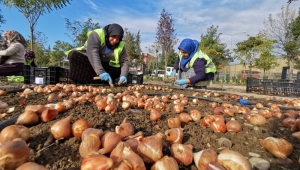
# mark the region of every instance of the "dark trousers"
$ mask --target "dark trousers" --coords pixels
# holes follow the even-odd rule
[[[108,84],[108,82],[106,81],[97,80],[93,80],[94,77],[100,77],[95,72],[89,61],[87,56],[85,54],[74,50],[69,53],[68,58],[69,56],[69,65],[70,63],[69,75],[70,79],[76,82],[83,84]],[[102,63],[102,65],[105,71],[110,74],[111,77],[113,81],[114,84],[116,80],[119,77],[122,69],[109,66],[109,63]]]
[[[22,63],[16,63],[12,64],[4,64],[0,65],[0,76],[11,76],[13,75],[18,76],[23,75],[24,64]]]

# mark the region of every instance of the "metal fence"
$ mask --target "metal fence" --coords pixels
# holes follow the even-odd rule
[[[235,71],[237,72],[217,72],[215,75],[213,82],[215,84],[231,84],[242,85],[246,85],[247,79],[247,77],[252,77],[260,79],[265,79],[280,80],[282,75],[282,73],[268,73],[262,74],[264,73],[257,74],[254,72],[253,71],[252,75],[248,74],[244,74],[241,72]],[[287,77],[292,80],[296,80],[297,78],[297,74],[293,74],[291,79],[289,74]]]

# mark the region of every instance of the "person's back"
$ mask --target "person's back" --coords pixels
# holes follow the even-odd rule
[[[23,71],[24,63],[24,53],[26,45],[26,42],[24,38],[21,34],[16,31],[11,30],[7,30],[9,31],[4,32],[3,36],[8,46],[6,50],[0,50],[0,55],[1,61],[3,58],[4,63],[0,65],[0,76],[20,75]]]

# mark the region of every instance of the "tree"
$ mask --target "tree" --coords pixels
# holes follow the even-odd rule
[[[1,26],[1,24],[5,23],[5,21],[3,15],[1,13],[2,12],[0,8],[0,28]]]
[[[257,68],[262,69],[264,72],[265,74],[265,71],[269,70],[279,65],[276,61],[276,56],[271,54],[270,52],[266,51],[262,53],[259,58],[256,58],[255,61],[254,67]]]
[[[235,49],[234,50],[237,55],[237,57],[245,66],[249,65],[250,75],[252,67],[256,65],[260,67],[259,63],[254,62],[262,55],[264,56],[258,61],[260,61],[267,57],[272,57],[272,55],[270,54],[273,48],[273,44],[277,42],[276,41],[267,39],[267,37],[265,34],[261,33],[260,32],[257,36],[253,37],[252,36],[250,37],[246,40],[237,44],[237,48]],[[264,67],[268,68],[265,66],[264,66]]]
[[[294,45],[293,39],[291,35],[291,32],[289,32],[289,26],[292,21],[296,18],[296,11],[292,9],[291,9],[288,4],[286,7],[283,6],[280,13],[276,14],[276,18],[274,18],[270,13],[268,20],[264,22],[266,28],[265,31],[268,35],[270,39],[273,39],[277,41],[276,45],[275,43],[276,52],[283,57],[287,59],[287,63],[290,68],[290,75],[292,76],[294,64],[298,57],[298,56],[294,55],[294,54],[291,49]]]
[[[57,41],[56,41],[52,51],[48,53],[50,58],[49,63],[48,65],[52,66],[56,65],[60,65],[60,62],[66,57],[65,52],[66,51],[73,48],[72,45],[67,42],[64,42],[59,40]]]
[[[148,48],[148,52],[153,56],[155,57],[154,64],[155,62],[155,69],[152,70],[156,70],[155,75],[156,76],[157,76],[157,72],[159,63],[159,53],[158,53],[161,49],[161,45],[156,42],[157,43],[155,43],[150,46],[146,48]]]
[[[293,20],[289,25],[288,33],[289,38],[287,38],[291,41],[288,41],[285,45],[286,48],[289,54],[291,54],[291,56],[295,56],[295,63],[294,68],[299,69],[300,69],[300,62],[299,64],[300,58],[299,59],[300,51],[300,10],[299,8],[298,15],[295,20]]]
[[[140,35],[139,30],[137,34],[131,33],[126,27],[124,31],[125,32],[124,35],[123,40],[125,44],[125,48],[128,54],[128,58],[130,65],[131,66],[136,68],[136,67],[141,65],[143,62],[141,55],[142,52],[140,46]]]
[[[79,21],[75,21],[71,22],[69,19],[65,18],[66,23],[66,27],[71,33],[71,35],[70,35],[66,33],[74,42],[73,46],[78,47],[83,46],[86,41],[88,37],[87,36],[87,32],[90,31],[100,28],[99,23],[94,23],[92,19],[90,18],[88,18],[88,20],[84,22]]]
[[[201,36],[200,49],[204,52],[209,56],[210,56],[215,65],[219,68],[221,68],[226,65],[228,65],[228,62],[233,61],[233,57],[230,54],[229,49],[226,49],[226,44],[222,43],[219,37],[220,34],[217,33],[218,26],[214,28],[213,24],[211,27],[207,29],[207,34],[205,35],[202,34]]]
[[[164,9],[163,9],[160,16],[160,21],[159,19],[158,25],[156,29],[156,43],[158,43],[162,48],[162,57],[164,61],[164,66],[167,67],[169,57],[175,44],[179,41],[178,40],[176,37],[174,26],[173,22],[172,15],[169,13]]]
[[[45,55],[47,51],[46,45],[47,47],[48,38],[44,33],[37,31],[35,31],[33,37],[36,41],[35,42],[33,45],[32,50],[34,51],[35,55],[35,63],[40,66],[46,66],[49,61],[49,58],[45,56]],[[27,43],[31,44],[31,43],[30,39]]]
[[[2,3],[8,7],[8,8],[15,7],[18,11],[22,13],[29,23],[30,31],[30,41],[31,43],[30,46],[32,50],[34,41],[33,36],[35,28],[35,27],[40,16],[47,12],[49,12],[53,10],[54,9],[60,9],[67,5],[72,0],[0,0],[0,3]]]

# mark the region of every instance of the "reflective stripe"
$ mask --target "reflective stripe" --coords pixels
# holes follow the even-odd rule
[[[31,64],[33,60],[29,60],[28,63],[25,58],[24,60],[24,65],[31,65]]]
[[[188,68],[192,68],[196,59],[200,58],[204,58],[206,61],[205,69],[205,73],[214,73],[216,72],[216,68],[210,57],[207,54],[203,53],[199,48],[198,50],[194,55],[187,65],[190,67]],[[180,64],[182,57],[181,52],[179,58],[180,58],[179,67],[180,69]]]
[[[124,43],[125,42],[121,41],[118,46],[118,47],[114,49],[114,59],[115,60],[111,59],[109,65],[113,66],[114,67],[118,67],[116,68],[120,67],[119,61],[119,57],[124,47]],[[99,28],[99,29],[92,30],[95,31],[97,33],[100,39],[100,45],[103,45],[105,41],[105,33],[103,29]],[[84,45],[85,46],[75,48],[75,49],[70,50],[66,52],[67,57],[69,53],[73,50],[81,51],[86,50],[87,44],[87,40]],[[92,32],[93,31],[88,31],[87,36],[88,38]]]

